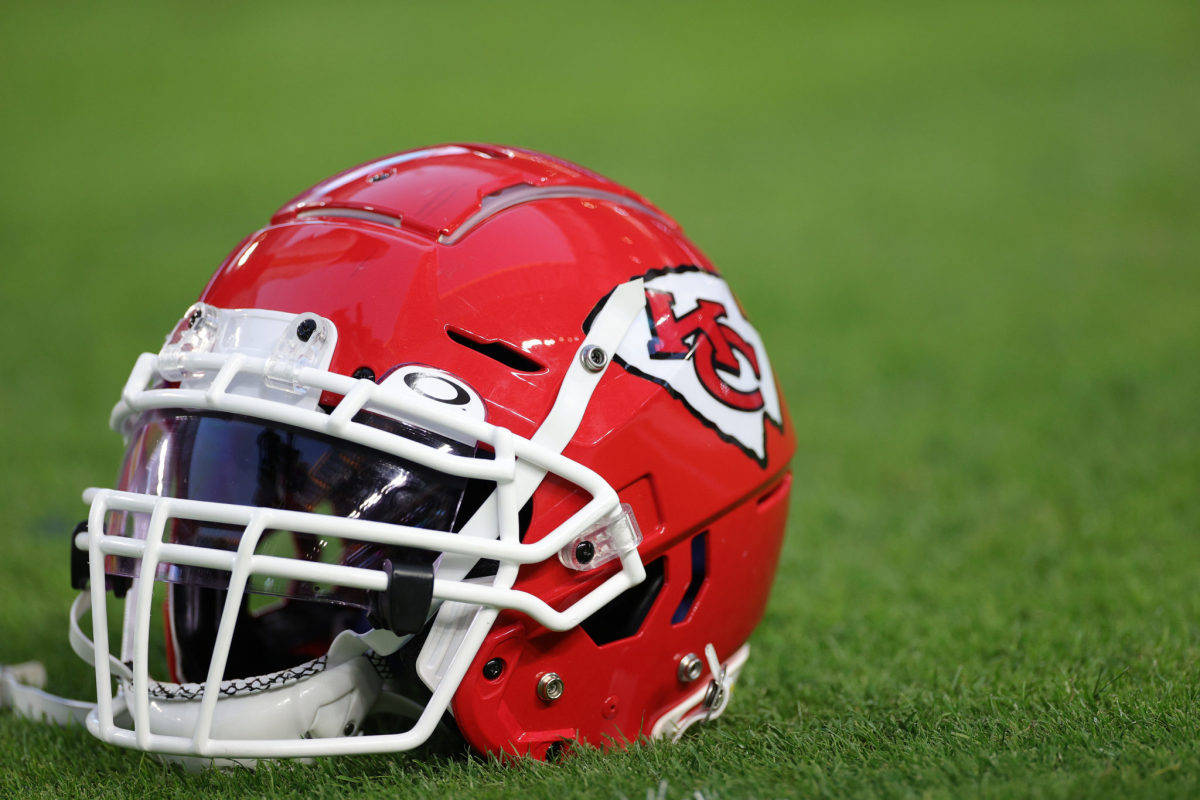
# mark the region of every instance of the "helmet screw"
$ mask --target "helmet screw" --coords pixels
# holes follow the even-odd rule
[[[351,722],[347,722],[343,730],[343,735],[348,737],[353,735],[355,731],[355,724],[352,720]]]
[[[483,676],[486,680],[493,681],[500,677],[505,667],[505,663],[503,659],[499,658],[492,658],[485,663],[482,669]]]
[[[352,377],[357,380],[369,380],[373,382],[376,380],[376,375],[373,369],[367,366],[361,366],[353,372]]]
[[[595,345],[589,345],[580,350],[580,359],[582,364],[587,371],[595,373],[599,372],[604,369],[608,362],[608,356],[603,349]]]
[[[587,564],[591,562],[595,555],[595,546],[589,541],[580,541],[575,548],[575,558],[581,564]]]
[[[308,342],[316,329],[316,321],[310,318],[307,318],[300,322],[296,330],[296,334],[299,340],[303,342]]]
[[[556,701],[563,695],[565,688],[563,680],[557,673],[550,672],[542,675],[539,679],[537,685],[537,693],[540,699],[548,703]]]
[[[703,669],[703,661],[694,653],[688,653],[681,658],[678,664],[677,676],[680,681],[686,683],[694,681],[701,676]]]

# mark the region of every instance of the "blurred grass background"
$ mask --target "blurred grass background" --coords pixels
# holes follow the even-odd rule
[[[799,434],[792,522],[779,580],[746,677],[726,718],[680,744],[581,756],[560,767],[392,757],[347,759],[246,773],[187,776],[152,760],[0,715],[0,793],[7,797],[212,796],[638,798],[667,780],[666,797],[895,796],[1193,796],[1200,790],[1197,709],[1200,536],[1200,8],[1194,3],[522,3],[167,3],[162,5],[5,3],[0,27],[0,258],[0,545],[0,662],[45,659],[57,689],[86,693],[92,679],[65,646],[67,531],[82,514],[81,487],[111,484],[122,448],[104,423],[137,351],[154,348],[230,247],[294,193],[332,172],[386,152],[448,140],[499,141],[550,151],[626,182],[674,214],[729,278],[771,349]]]

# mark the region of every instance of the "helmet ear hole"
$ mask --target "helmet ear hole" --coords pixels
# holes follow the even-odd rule
[[[645,565],[646,577],[643,582],[623,592],[581,623],[583,630],[595,644],[601,646],[627,638],[636,634],[651,610],[663,586],[665,574],[665,556],[661,556]]]

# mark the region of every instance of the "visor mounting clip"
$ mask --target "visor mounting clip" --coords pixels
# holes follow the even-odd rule
[[[433,593],[434,571],[432,565],[413,564],[386,560],[382,563],[383,571],[389,576],[387,589],[376,593],[373,599],[372,623],[387,629],[400,636],[417,633],[424,627],[432,603]]]
[[[87,520],[79,522],[75,527],[70,537],[70,582],[71,588],[80,591],[86,590],[89,583],[89,555],[87,551],[78,548],[75,541],[78,534],[87,532]]]

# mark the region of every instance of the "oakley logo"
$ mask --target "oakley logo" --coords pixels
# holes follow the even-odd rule
[[[396,366],[388,371],[380,381],[380,387],[402,400],[410,397],[422,405],[432,401],[442,404],[467,417],[481,421],[486,420],[486,408],[479,394],[464,381],[451,373],[431,366],[418,364]],[[474,444],[475,440],[456,426],[436,424],[416,418],[409,419],[402,410],[388,410],[381,413],[404,422],[411,423],[460,442]]]
[[[410,372],[402,376],[404,383],[407,387],[424,396],[442,403],[453,405],[468,405],[471,399],[466,389],[461,385],[441,375],[418,372]]]
[[[633,324],[618,349],[616,359],[626,370],[662,385],[706,426],[764,466],[767,462],[765,426],[768,420],[777,427],[782,427],[782,415],[774,377],[761,339],[742,313],[730,289],[721,277],[690,265],[651,271],[643,277],[646,296],[646,313]]]

